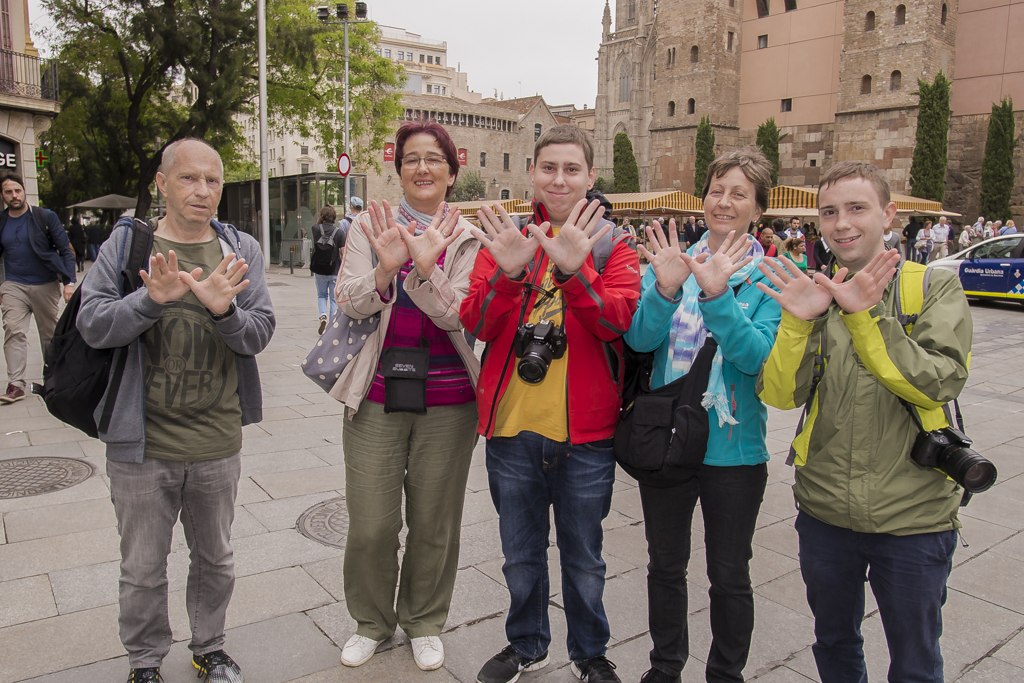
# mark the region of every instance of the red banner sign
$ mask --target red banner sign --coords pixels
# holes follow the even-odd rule
[[[467,166],[467,150],[460,148],[458,151],[458,157],[460,166]]]
[[[384,150],[384,162],[395,162],[395,143],[386,143]]]

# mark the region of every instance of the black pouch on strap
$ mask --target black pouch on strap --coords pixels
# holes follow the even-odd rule
[[[429,347],[389,347],[381,356],[381,371],[385,384],[385,394],[384,413],[409,412],[419,414],[426,414],[426,383],[428,374],[430,351]]]

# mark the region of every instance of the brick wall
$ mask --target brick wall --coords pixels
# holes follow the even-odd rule
[[[943,206],[965,215],[965,219],[973,223],[980,211],[981,174],[990,115],[952,116],[949,137],[948,161]],[[1018,145],[1014,158],[1016,180],[1011,198],[1011,207],[1013,218],[1018,225],[1024,225],[1024,155],[1024,145]],[[1015,125],[1018,138],[1024,129],[1024,112],[1015,112]]]

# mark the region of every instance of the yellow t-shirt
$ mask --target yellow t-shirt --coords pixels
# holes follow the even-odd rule
[[[523,431],[535,432],[555,441],[564,442],[568,440],[567,374],[568,347],[562,358],[552,360],[545,378],[538,384],[530,384],[523,381],[513,367],[512,378],[497,407],[493,437],[513,437]],[[535,324],[544,320],[551,320],[557,327],[563,324],[563,294],[553,281],[554,264],[550,261],[540,286],[553,296],[538,295],[534,308],[528,314],[527,321]],[[519,359],[514,357],[513,362],[517,364]]]

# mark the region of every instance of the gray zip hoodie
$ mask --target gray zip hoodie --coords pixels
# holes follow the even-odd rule
[[[115,348],[114,364],[122,352],[129,355],[108,430],[98,436],[106,445],[106,457],[113,461],[142,463],[145,453],[144,346],[140,338],[163,314],[164,305],[153,301],[144,286],[122,297],[120,289],[121,272],[127,258],[127,247],[123,249],[131,219],[122,219],[101,248],[97,261],[84,279],[77,326],[84,340],[95,348]],[[223,254],[234,253],[250,266],[246,274],[249,284],[236,298],[234,314],[216,324],[223,341],[236,355],[238,390],[243,425],[262,421],[262,393],[255,355],[267,346],[275,329],[276,319],[264,275],[265,269],[263,256],[257,240],[231,226],[210,221],[220,240]],[[94,413],[98,423],[107,399],[106,393]]]

